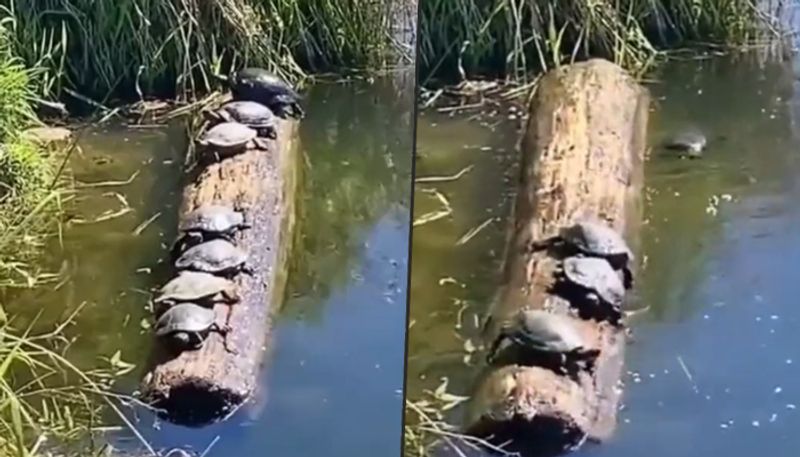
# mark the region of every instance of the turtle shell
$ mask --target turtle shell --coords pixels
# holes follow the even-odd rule
[[[190,270],[211,273],[219,273],[227,271],[243,266],[246,261],[247,257],[246,253],[227,240],[221,239],[213,239],[188,248],[176,261],[175,266],[180,270]]]
[[[214,310],[192,303],[183,303],[170,308],[160,316],[156,324],[156,335],[163,336],[178,332],[203,332],[208,330],[214,325],[216,316]]]
[[[201,144],[204,144],[223,149],[232,148],[243,147],[257,136],[257,132],[249,127],[237,122],[223,122],[212,127],[206,131],[200,140]]]
[[[628,245],[619,233],[607,225],[599,222],[584,221],[562,229],[559,236],[567,243],[571,244],[580,251],[588,255],[604,257],[618,257],[627,263],[633,259],[633,255]],[[624,265],[611,265],[618,269]]]
[[[677,133],[666,141],[665,146],[670,149],[695,152],[698,153],[704,149],[707,143],[706,137],[702,132],[692,129],[691,129]]]
[[[619,307],[624,300],[625,290],[623,283],[619,276],[608,262],[602,258],[590,257],[570,257],[563,260],[562,264],[563,274],[568,281],[597,294],[603,301],[615,307]]]
[[[258,102],[247,100],[240,100],[227,103],[220,108],[220,111],[224,111],[235,121],[252,128],[262,128],[274,126],[276,119],[272,111],[266,106]]]
[[[280,95],[290,96],[294,100],[299,99],[299,96],[292,87],[276,75],[262,68],[253,67],[249,67],[241,70],[234,74],[232,81],[231,90],[234,96],[239,99],[252,99],[252,95],[258,95],[254,98],[268,98]]]
[[[221,233],[228,232],[244,224],[244,215],[230,207],[219,205],[204,205],[187,214],[180,224],[180,231],[192,231],[197,230],[206,232]]]
[[[543,351],[550,352],[567,353],[584,347],[584,342],[571,318],[540,310],[522,310],[515,317],[509,329],[509,336],[521,343]]]
[[[159,297],[154,301],[159,302],[171,300],[181,302],[194,301],[213,296],[221,292],[229,290],[234,287],[234,283],[227,279],[204,272],[182,271],[179,275],[171,280],[161,288]]]

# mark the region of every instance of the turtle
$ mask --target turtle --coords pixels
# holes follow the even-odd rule
[[[252,275],[252,271],[247,264],[247,254],[229,241],[222,239],[213,239],[191,247],[184,252],[175,262],[175,267],[179,270],[197,271],[226,276],[240,272]]]
[[[237,292],[235,283],[225,278],[208,273],[191,271],[181,271],[177,276],[168,282],[160,289],[160,293],[154,300],[154,304],[162,304],[173,305],[184,302],[194,302],[199,304],[221,302],[232,304],[238,303],[240,298]]]
[[[198,141],[198,145],[209,153],[213,153],[216,159],[228,157],[243,152],[253,145],[261,149],[267,149],[267,144],[259,138],[257,131],[243,124],[236,122],[222,122],[211,127],[202,135]]]
[[[262,68],[250,67],[239,70],[228,79],[234,100],[248,100],[258,102],[266,106],[278,116],[284,118],[290,117],[303,118],[305,114],[299,102],[301,97],[290,85],[274,74]]]
[[[277,139],[276,121],[276,115],[266,106],[258,102],[247,100],[241,100],[239,101],[232,101],[225,104],[217,110],[213,111],[206,111],[205,114],[208,119],[217,122],[237,122],[255,130],[260,136],[272,139]]]
[[[502,327],[498,336],[492,345],[487,355],[487,362],[491,364],[495,359],[500,346],[508,340],[526,349],[556,355],[560,358],[560,364],[562,368],[571,361],[578,362],[586,362],[587,368],[592,369],[594,361],[599,354],[600,350],[587,348],[583,339],[574,324],[574,318],[556,314],[542,310],[524,309],[518,312],[510,321]]]
[[[249,229],[251,225],[245,221],[245,215],[229,206],[214,204],[208,204],[200,206],[186,215],[179,224],[179,230],[182,234],[174,244],[172,250],[173,259],[177,257],[183,248],[189,247],[211,239],[221,238],[232,241],[234,235],[237,231]]]
[[[692,159],[701,157],[704,150],[707,144],[707,138],[703,133],[696,129],[688,129],[679,132],[668,138],[664,145],[668,149],[681,151],[684,156]]]
[[[617,321],[621,315],[621,309],[625,296],[625,288],[617,273],[605,259],[594,257],[575,256],[562,259],[556,271],[558,282],[565,285],[570,289],[575,289],[580,298],[593,304],[596,308],[603,309],[602,315],[612,315],[612,320]]]
[[[187,302],[171,307],[158,318],[155,328],[156,335],[163,338],[167,338],[170,342],[177,344],[183,348],[198,349],[202,347],[209,332],[215,331],[226,337],[231,328],[225,326],[221,326],[216,323],[216,315],[213,309],[201,306],[195,303]],[[236,352],[229,348],[225,339],[224,344],[227,352]]]
[[[531,250],[538,250],[556,244],[562,244],[581,255],[606,259],[614,270],[619,270],[623,272],[625,289],[630,289],[633,284],[633,276],[630,266],[635,257],[624,238],[616,231],[608,225],[598,220],[585,219],[566,227],[562,227],[557,235],[544,240],[535,241],[531,243]]]

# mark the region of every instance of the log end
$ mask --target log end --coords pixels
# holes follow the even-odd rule
[[[542,368],[511,365],[502,368],[490,374],[473,400],[479,415],[470,421],[467,433],[498,445],[511,442],[514,448],[508,450],[526,455],[546,455],[560,452],[577,444],[582,440],[590,423],[589,411],[585,407],[584,394],[580,385],[571,379]]]

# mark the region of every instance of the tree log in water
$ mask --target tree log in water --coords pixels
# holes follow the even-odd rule
[[[571,313],[571,303],[552,292],[553,274],[560,255],[552,250],[532,252],[527,248],[531,242],[557,235],[560,229],[588,216],[600,218],[629,238],[635,234],[641,219],[640,194],[642,189],[648,93],[617,66],[607,61],[596,59],[554,70],[542,79],[531,102],[527,127],[522,143],[522,176],[505,263],[505,284],[490,312],[485,329],[488,343],[495,341],[504,322],[523,308],[544,309],[557,313]],[[615,428],[625,341],[625,328],[602,321],[575,317],[579,329],[589,346],[601,350],[593,372],[581,371],[573,376],[520,360],[500,360],[488,368],[471,403],[467,431],[495,442],[514,440],[514,449],[528,453],[547,454],[564,450],[586,438],[600,441],[610,436]]]
[[[189,182],[184,189],[181,218],[201,205],[210,204],[229,205],[245,214],[246,221],[253,226],[236,234],[234,243],[247,252],[253,275],[239,274],[234,278],[241,301],[231,306],[216,304],[217,324],[230,326],[227,343],[232,352],[225,351],[223,337],[218,333],[211,332],[200,350],[188,350],[175,354],[159,343],[155,351],[150,371],[144,378],[142,392],[144,399],[172,421],[187,425],[203,425],[225,417],[247,400],[255,390],[263,357],[267,347],[272,317],[283,299],[286,271],[286,259],[291,246],[298,170],[297,125],[296,121],[278,121],[278,140],[269,140],[268,150],[252,149],[238,155],[194,169],[188,176]]]

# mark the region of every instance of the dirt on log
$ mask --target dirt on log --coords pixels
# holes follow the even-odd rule
[[[269,344],[268,338],[272,317],[283,299],[287,259],[292,243],[295,218],[295,202],[299,168],[296,121],[278,121],[277,140],[269,140],[267,150],[255,149],[207,165],[197,166],[187,174],[188,182],[184,188],[180,219],[201,205],[212,204],[229,205],[244,213],[246,220],[252,227],[235,234],[234,243],[247,253],[252,275],[239,274],[234,278],[241,301],[232,305],[216,304],[217,323],[230,325],[226,343],[233,352],[226,351],[222,335],[211,331],[201,349],[173,353],[159,339],[148,371],[143,380],[142,395],[146,402],[161,411],[161,415],[174,422],[190,426],[200,426],[225,418],[245,402],[255,392],[263,358]]]
[[[527,128],[521,143],[522,173],[506,255],[503,288],[489,313],[485,329],[488,346],[497,339],[502,325],[522,309],[543,309],[556,313],[572,315],[588,347],[600,350],[593,372],[584,370],[570,376],[534,362],[498,358],[482,375],[471,403],[467,432],[497,442],[513,441],[512,447],[527,454],[547,454],[563,451],[585,440],[603,441],[615,430],[626,336],[624,325],[613,325],[601,319],[577,315],[568,301],[551,290],[560,255],[552,249],[532,252],[529,248],[531,242],[557,236],[559,229],[587,217],[605,221],[630,241],[635,238],[641,219],[641,198],[649,93],[617,66],[605,60],[595,59],[554,70],[544,76],[531,100]]]

